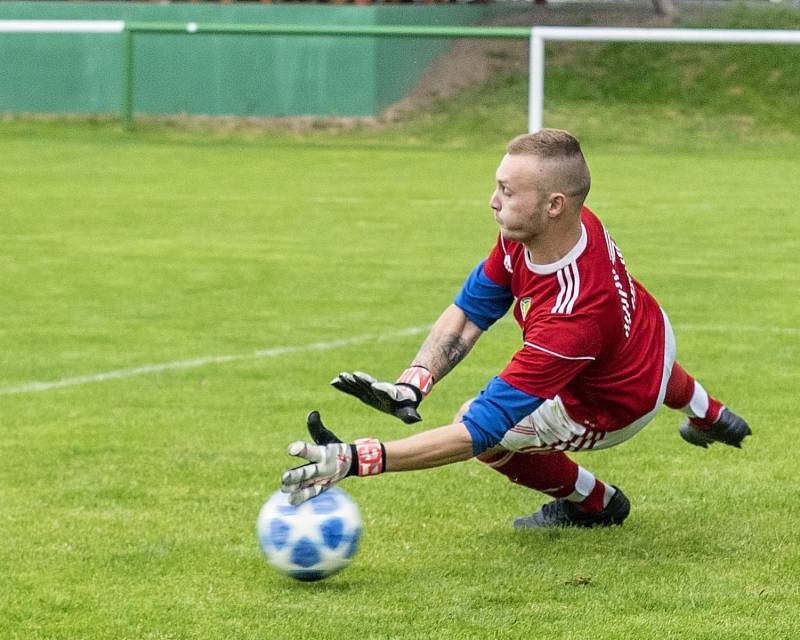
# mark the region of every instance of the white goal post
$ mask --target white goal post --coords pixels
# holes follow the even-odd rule
[[[116,33],[122,33],[125,27],[125,22],[118,20],[0,20],[0,33],[67,33],[82,34],[97,33],[101,34]]]
[[[599,42],[705,43],[732,44],[800,44],[800,30],[752,30],[645,28],[566,27],[532,27],[530,38],[529,87],[529,132],[535,132],[543,127],[545,55],[545,41]]]

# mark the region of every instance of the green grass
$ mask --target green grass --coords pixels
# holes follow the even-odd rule
[[[581,134],[594,177],[590,202],[622,246],[631,271],[659,298],[675,325],[680,361],[711,390],[750,420],[755,434],[743,450],[691,448],[677,437],[678,415],[667,411],[625,447],[577,456],[597,476],[623,487],[634,505],[622,529],[515,533],[509,520],[537,508],[543,499],[475,463],[343,483],[360,504],[366,527],[361,549],[352,567],[324,583],[300,584],[275,574],[262,559],[254,533],[257,512],[291,462],[285,444],[303,435],[305,413],[315,407],[341,437],[401,438],[410,429],[330,389],[327,383],[338,371],[359,368],[387,378],[402,371],[423,336],[390,337],[325,350],[240,359],[43,391],[8,393],[12,387],[147,365],[392,332],[430,323],[454,295],[468,269],[490,249],[496,232],[487,204],[504,139],[525,128],[520,79],[509,78],[466,92],[404,122],[377,130],[288,132],[195,130],[146,122],[132,135],[106,122],[1,122],[0,300],[0,639],[406,638],[793,639],[800,636],[797,480],[790,439],[800,426],[795,414],[800,325],[796,178],[800,156],[795,118],[785,114],[763,125],[759,110],[692,109],[671,99],[662,104],[555,100],[548,118]],[[441,425],[499,369],[520,342],[516,326],[503,320],[422,405],[425,426]]]

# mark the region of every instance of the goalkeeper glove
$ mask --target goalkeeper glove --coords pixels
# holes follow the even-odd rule
[[[340,373],[330,384],[337,389],[356,397],[366,404],[400,419],[407,424],[412,424],[423,420],[417,409],[422,400],[430,391],[433,384],[433,376],[425,367],[413,366],[404,371],[396,383],[380,382],[368,374],[362,372]]]
[[[320,415],[317,411],[312,411],[307,417],[307,428],[315,444],[299,441],[290,444],[288,450],[289,454],[306,459],[308,463],[285,471],[281,479],[281,491],[289,494],[289,502],[296,506],[320,494],[344,478],[353,475],[364,476],[381,474],[385,469],[385,448],[377,439],[360,439],[351,444],[344,443],[323,425]]]

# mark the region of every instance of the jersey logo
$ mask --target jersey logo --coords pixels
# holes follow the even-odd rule
[[[523,321],[525,320],[531,306],[531,297],[525,297],[520,300],[519,305],[521,316]]]

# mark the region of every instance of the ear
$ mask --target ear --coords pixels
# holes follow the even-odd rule
[[[566,210],[567,198],[563,193],[555,192],[550,195],[547,207],[547,213],[550,218],[555,218],[561,215]]]

